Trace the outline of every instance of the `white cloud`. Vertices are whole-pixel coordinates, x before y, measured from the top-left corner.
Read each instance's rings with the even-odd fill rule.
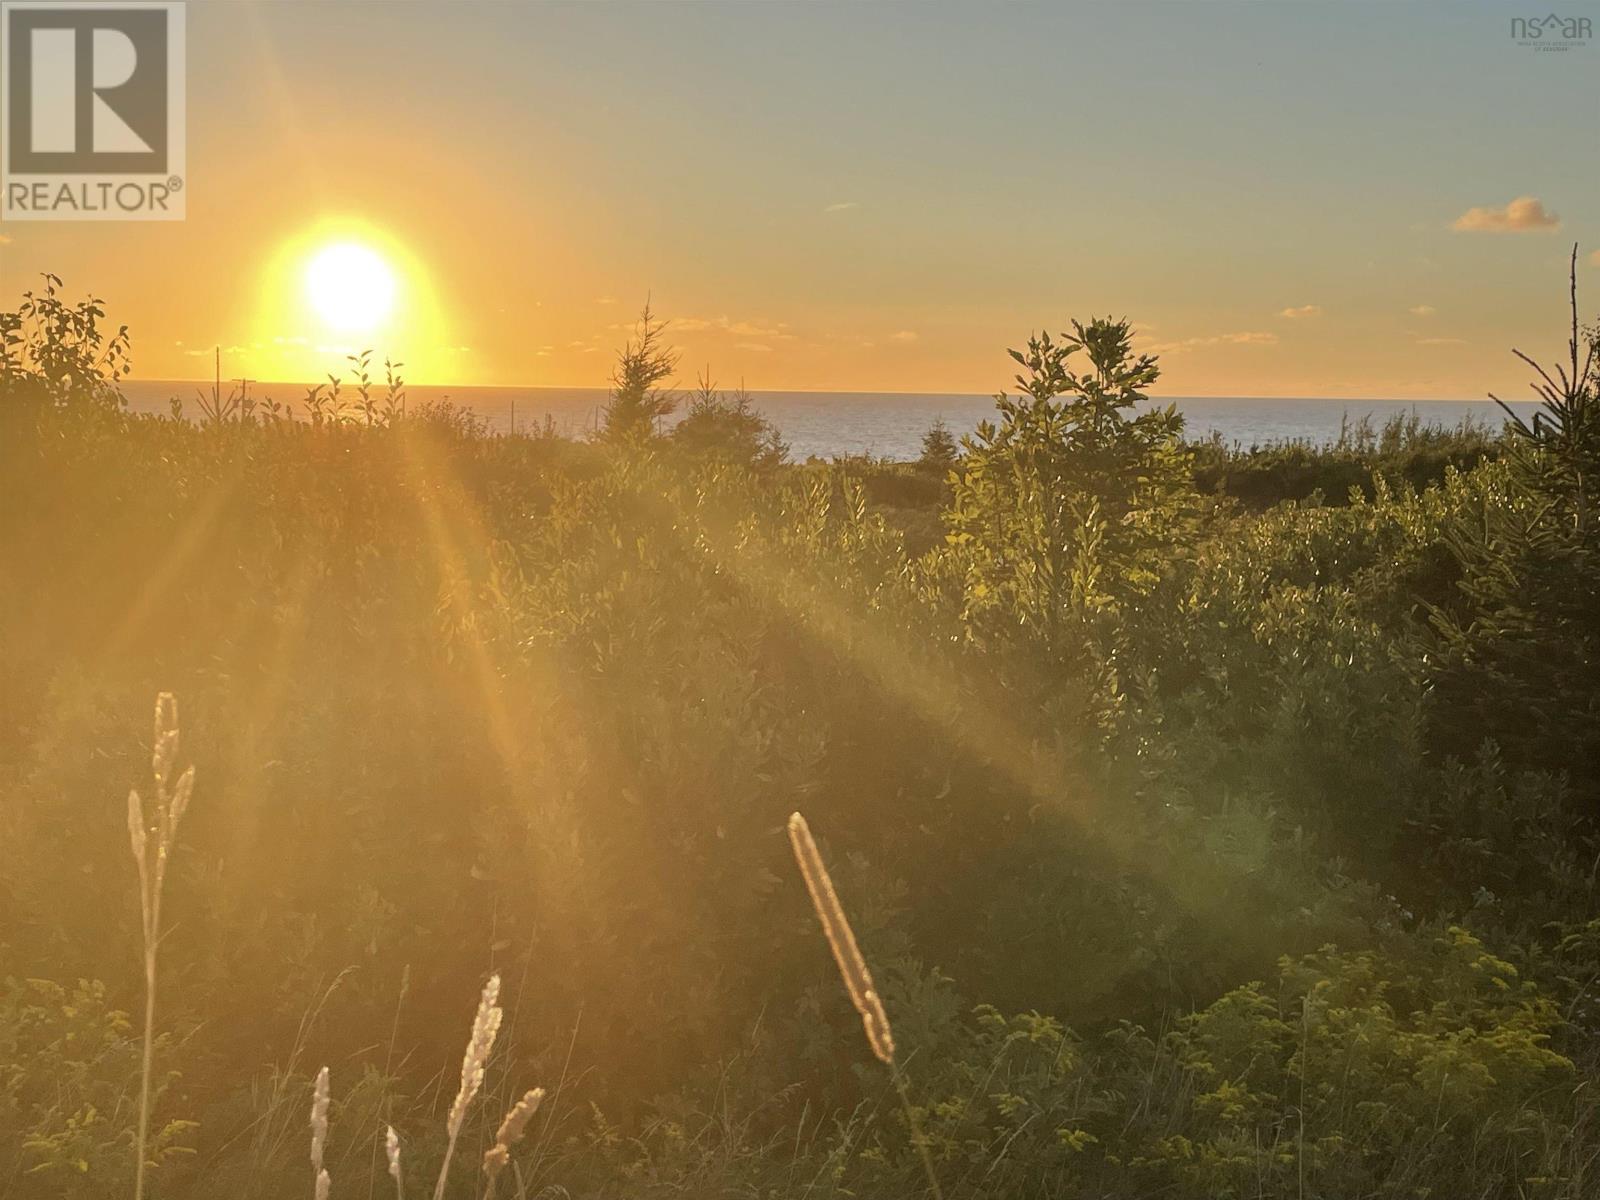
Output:
[[[822,211],[825,213],[835,213],[860,208],[859,202],[853,201],[846,201],[828,204]]]
[[[1437,346],[1442,345],[1463,345],[1467,343],[1464,339],[1452,337],[1431,337],[1418,339],[1416,344],[1421,345]]]
[[[750,342],[741,342],[735,344],[735,349],[754,352],[770,352],[771,347],[765,344]]]
[[[911,330],[899,330],[890,335],[890,340],[897,342],[906,343],[916,342],[919,338],[918,332]]]
[[[680,318],[669,321],[670,328],[677,332],[718,332],[739,337],[790,340],[795,336],[788,332],[787,322],[766,325],[744,320],[733,320],[725,315],[711,318],[697,317]]]
[[[1259,331],[1242,331],[1197,337],[1153,345],[1146,352],[1153,354],[1169,354],[1180,353],[1191,349],[1229,345],[1274,345],[1280,340],[1275,333]]]
[[[1279,315],[1290,320],[1312,318],[1322,315],[1323,310],[1320,306],[1313,304],[1284,308]]]
[[[1408,311],[1412,315],[1421,318],[1431,317],[1435,315],[1437,310],[1433,305],[1422,304],[1411,307]]]
[[[603,306],[615,305],[619,302],[615,297],[609,296],[596,297],[595,304]]]
[[[1451,229],[1462,232],[1525,232],[1552,231],[1559,227],[1560,221],[1557,215],[1548,211],[1540,200],[1532,196],[1520,196],[1503,207],[1482,206],[1470,208],[1453,222]]]

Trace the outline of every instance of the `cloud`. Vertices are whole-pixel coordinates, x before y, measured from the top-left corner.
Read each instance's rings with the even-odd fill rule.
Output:
[[[1450,337],[1430,337],[1426,338],[1417,339],[1416,344],[1433,346],[1440,345],[1461,345],[1466,344],[1465,339]]]
[[[672,329],[678,332],[718,332],[741,337],[792,340],[794,335],[788,332],[788,324],[783,322],[768,325],[742,320],[733,320],[725,315],[713,318],[695,317],[678,318],[669,322]]]
[[[735,343],[735,349],[746,351],[759,352],[770,352],[771,347],[762,343],[748,342]]]
[[[1560,225],[1559,217],[1546,209],[1541,201],[1531,196],[1523,196],[1515,199],[1502,208],[1486,207],[1471,207],[1453,222],[1451,228],[1460,232],[1524,232],[1553,231]]]
[[[1207,336],[1196,337],[1150,346],[1146,352],[1154,354],[1168,354],[1179,353],[1192,349],[1228,345],[1273,345],[1279,341],[1276,333],[1257,331],[1241,331]]]
[[[615,297],[609,296],[597,297],[594,302],[598,305],[605,306],[615,305],[619,302]]]
[[[853,201],[846,201],[828,204],[821,210],[825,213],[835,213],[860,208],[859,202]]]
[[[1435,315],[1437,310],[1433,305],[1421,304],[1409,308],[1408,311],[1411,315],[1421,318],[1431,317]]]
[[[1323,314],[1323,310],[1319,305],[1309,304],[1296,307],[1286,307],[1278,314],[1282,317],[1293,320],[1317,317]]]
[[[11,244],[12,238],[6,234],[0,233],[0,245],[4,245]]]
[[[897,342],[906,343],[916,342],[919,338],[918,332],[911,330],[900,330],[890,335],[890,340]]]
[[[1600,267],[1600,250],[1597,250],[1590,255],[1589,262],[1596,267]]]

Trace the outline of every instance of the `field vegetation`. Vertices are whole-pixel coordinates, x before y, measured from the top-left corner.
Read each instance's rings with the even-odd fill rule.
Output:
[[[619,358],[613,403],[595,439],[490,434],[466,411],[404,403],[404,381],[358,360],[303,413],[221,392],[172,416],[130,416],[116,389],[136,347],[50,277],[0,319],[0,1188],[5,1197],[221,1197],[816,1198],[1538,1198],[1578,1200],[1600,1194],[1600,381],[1593,328],[1551,330],[1538,421],[1508,429],[1355,428],[1334,447],[1188,444],[1178,412],[1139,404],[1160,375],[1120,320],[1088,320],[1013,351],[1016,381],[975,436],[931,433],[919,463],[795,463],[742,392],[675,393],[671,332],[649,316]]]

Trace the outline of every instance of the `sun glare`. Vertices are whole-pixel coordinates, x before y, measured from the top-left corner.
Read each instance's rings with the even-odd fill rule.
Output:
[[[304,381],[347,372],[348,357],[370,349],[380,364],[386,357],[405,364],[407,378],[418,384],[439,380],[470,382],[472,361],[454,333],[450,308],[444,303],[416,243],[377,222],[348,214],[330,214],[283,238],[261,265],[258,285],[253,292],[249,351],[237,365],[257,378]]]
[[[376,329],[393,308],[396,290],[395,274],[382,256],[367,246],[353,242],[340,242],[320,248],[307,264],[305,279],[307,296],[313,308],[332,330],[344,333],[370,332]]]

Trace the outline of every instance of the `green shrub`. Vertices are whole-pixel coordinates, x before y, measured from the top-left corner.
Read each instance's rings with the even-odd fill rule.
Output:
[[[103,984],[80,981],[69,987],[48,980],[7,978],[0,988],[0,1178],[9,1197],[101,1197],[128,1189],[134,1170],[141,1050],[126,1014],[109,1006]],[[158,1118],[153,1124],[147,1156],[159,1179],[172,1166],[192,1154],[194,1121]],[[177,1076],[169,1074],[159,1081],[157,1100],[174,1085]]]

